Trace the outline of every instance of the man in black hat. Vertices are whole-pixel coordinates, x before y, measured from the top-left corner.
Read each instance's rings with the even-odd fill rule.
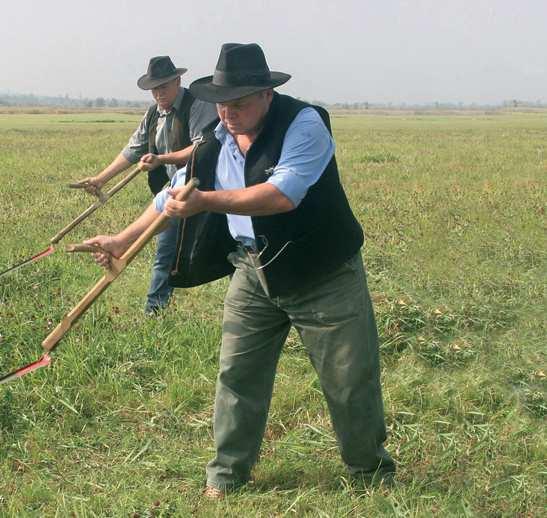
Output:
[[[175,286],[190,287],[230,274],[231,280],[224,304],[223,331],[214,420],[216,456],[208,465],[206,496],[217,497],[246,483],[257,460],[267,418],[277,362],[291,325],[297,329],[316,370],[327,402],[342,457],[351,475],[369,481],[393,476],[395,464],[383,446],[386,436],[380,381],[378,336],[360,251],[364,235],[351,210],[339,179],[328,114],[324,109],[272,91],[291,76],[269,70],[261,48],[255,44],[224,44],[213,76],[194,81],[189,89],[197,98],[216,103],[220,121],[194,150],[187,166],[177,172],[170,190],[162,191],[142,216],[117,236],[97,236],[87,242],[99,245],[118,257],[162,211],[173,218],[186,218],[179,237],[176,268],[170,279]],[[173,199],[181,185],[195,175],[201,185],[183,203]],[[95,256],[99,265],[108,266],[109,254],[100,253]]]
[[[102,171],[95,176],[84,179],[72,185],[96,195],[104,184],[140,160],[141,167],[148,171],[148,184],[153,194],[157,194],[173,176],[178,168],[186,163],[190,155],[195,140],[200,138],[202,129],[218,117],[214,105],[197,99],[185,88],[181,87],[181,77],[188,69],[175,67],[169,56],[158,56],[150,59],[147,73],[138,78],[137,85],[144,90],[151,90],[155,103],[149,107],[140,124],[121,153]],[[145,308],[146,314],[155,314],[167,305],[173,289],[168,282],[169,272],[174,260],[177,224],[175,220],[158,238],[156,255],[152,270],[152,275]]]

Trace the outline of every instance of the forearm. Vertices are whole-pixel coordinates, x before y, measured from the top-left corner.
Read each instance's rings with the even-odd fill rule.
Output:
[[[163,165],[172,164],[176,165],[180,167],[184,166],[188,161],[191,155],[194,146],[193,144],[183,149],[175,152],[158,155],[158,159]]]
[[[156,210],[153,203],[148,206],[148,208],[136,220],[118,234],[116,238],[119,242],[126,249],[161,215]],[[162,227],[159,231],[163,230]]]
[[[274,186],[267,183],[257,185],[242,189],[219,191],[199,191],[203,199],[204,210],[211,212],[253,216],[260,216],[271,215],[290,211],[295,208],[292,202]]]
[[[105,235],[99,235],[84,241],[85,244],[93,245],[98,247],[98,251],[94,255],[95,261],[100,265],[106,268],[111,268],[111,257],[120,258],[137,239],[160,215],[155,209],[152,203],[138,219],[118,234],[113,236]],[[158,232],[166,228],[162,227]]]
[[[118,174],[122,172],[132,165],[124,156],[120,153],[107,167],[96,176],[103,184],[107,182]]]

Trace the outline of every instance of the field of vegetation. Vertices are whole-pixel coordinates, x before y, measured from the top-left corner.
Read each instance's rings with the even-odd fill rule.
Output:
[[[213,456],[212,414],[225,280],[190,290],[179,290],[171,307],[159,318],[145,318],[142,313],[153,253],[150,245],[87,313],[54,352],[54,364],[0,388],[0,516],[311,516],[315,517],[544,516],[546,469],[545,417],[547,413],[545,325],[547,123],[545,113],[501,113],[453,115],[394,114],[333,117],[339,167],[346,190],[368,237],[363,251],[382,341],[382,377],[389,435],[387,447],[399,464],[395,486],[374,488],[350,485],[338,454],[325,403],[308,359],[296,335],[290,335],[280,363],[266,436],[252,484],[218,503],[203,499],[204,465]],[[66,182],[96,173],[119,152],[140,117],[121,113],[11,114],[0,114],[0,270],[46,247],[51,237],[92,202],[88,195],[67,189]],[[60,248],[54,255],[0,280],[0,375],[40,357],[42,340],[103,274],[87,255],[69,256]],[[149,201],[144,177],[136,180],[60,243],[73,243],[99,233],[116,232],[140,213]]]

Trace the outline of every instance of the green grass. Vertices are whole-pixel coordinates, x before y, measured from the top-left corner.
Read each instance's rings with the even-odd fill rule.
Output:
[[[411,114],[333,117],[339,167],[352,205],[367,234],[364,253],[382,341],[382,372],[389,438],[387,445],[400,467],[394,488],[357,488],[348,484],[315,374],[296,335],[291,335],[281,358],[267,432],[252,485],[218,504],[201,499],[205,463],[214,455],[211,422],[225,280],[178,293],[171,308],[158,320],[141,317],[153,252],[149,246],[70,332],[55,353],[55,364],[0,389],[0,516],[481,516],[541,516],[544,510],[546,385],[545,340],[545,196],[547,161],[545,114],[508,113],[465,116],[428,116]],[[66,182],[97,172],[120,150],[140,117],[119,113],[0,114],[1,269],[47,246],[50,237],[91,203],[85,194],[66,189]],[[88,257],[59,253],[0,281],[0,369],[2,373],[39,357],[42,340],[102,274]],[[117,231],[139,214],[149,201],[144,177],[137,179],[61,243],[77,242],[94,234]]]

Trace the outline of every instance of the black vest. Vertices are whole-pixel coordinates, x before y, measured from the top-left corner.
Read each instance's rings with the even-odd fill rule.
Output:
[[[172,123],[172,127],[169,133],[169,140],[170,148],[172,152],[183,149],[192,144],[189,131],[189,119],[191,107],[195,99],[187,89],[183,89],[184,93],[180,106],[175,112]],[[156,133],[159,116],[156,103],[147,110],[146,117],[146,126],[148,129],[148,153],[158,154],[156,143]],[[152,171],[148,171],[148,184],[151,190],[154,195],[161,191],[162,189],[169,180],[165,166],[161,165]]]
[[[261,261],[271,296],[284,295],[305,286],[338,267],[357,252],[363,243],[363,232],[352,212],[340,182],[335,157],[333,157],[316,183],[310,188],[298,207],[289,212],[268,216],[252,216],[252,223],[257,242],[261,250]],[[181,221],[177,246],[177,260],[169,282],[175,287],[189,287],[205,283],[231,273],[234,269],[225,257],[237,245],[228,232],[227,218],[224,214],[202,213]],[[288,128],[299,112],[310,105],[291,97],[274,93],[274,97],[261,132],[247,153],[245,160],[245,184],[251,186],[265,182],[279,160],[284,138]],[[194,175],[200,179],[200,190],[214,190],[215,172],[221,145],[210,130],[204,134],[204,142],[197,148],[187,167],[187,180]],[[329,114],[321,107],[313,106],[318,112],[330,132]]]

